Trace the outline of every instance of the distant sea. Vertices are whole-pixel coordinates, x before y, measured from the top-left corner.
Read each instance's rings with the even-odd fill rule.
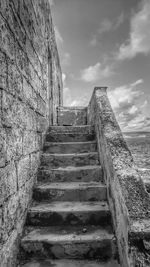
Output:
[[[145,181],[149,180],[150,182],[150,132],[127,132],[122,134],[124,134],[124,137],[131,151],[134,158],[135,162],[142,177]]]

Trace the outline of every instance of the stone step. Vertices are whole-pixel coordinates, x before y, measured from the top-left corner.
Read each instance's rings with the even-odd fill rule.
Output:
[[[60,133],[62,132],[58,133],[48,132],[46,135],[46,142],[82,142],[91,141],[95,140],[95,134],[93,133],[77,133],[71,132],[73,133]]]
[[[58,107],[58,125],[86,125],[87,123],[87,108],[85,107]]]
[[[46,153],[59,153],[64,154],[62,153],[67,154],[74,153],[80,153],[95,152],[97,147],[97,145],[96,141],[89,141],[87,142],[46,142],[44,145],[43,152]]]
[[[120,266],[117,261],[113,260],[111,260],[107,262],[103,262],[87,260],[65,260],[61,259],[63,260],[32,260],[27,262],[21,263],[19,267],[23,266],[24,267],[59,267],[120,267]]]
[[[93,134],[95,133],[95,129],[94,126],[88,125],[81,125],[79,126],[50,126],[47,133],[55,134],[59,133],[57,134],[64,133],[74,133],[78,134],[80,133],[89,135],[87,134]]]
[[[71,166],[64,168],[62,167],[54,169],[49,170],[45,169],[41,170],[39,168],[38,175],[38,181],[43,183],[52,182],[89,182],[96,181],[94,182],[103,181],[103,175],[101,166],[95,165],[89,165],[91,166],[85,165],[87,166],[75,167]]]
[[[55,183],[43,184],[39,184],[34,188],[33,193],[33,199],[38,202],[43,201],[97,201],[106,200],[107,198],[107,190],[106,185],[105,185],[100,182],[94,182],[88,183],[80,182],[64,182],[62,183]]]
[[[111,225],[111,216],[109,208],[107,202],[102,201],[104,202],[57,202],[47,203],[33,204],[33,205],[28,211],[26,224],[30,226],[52,226],[61,225],[59,226],[68,225],[91,225],[97,225],[102,226],[102,227]]]
[[[31,229],[29,231],[24,237],[21,241],[21,254],[23,259],[35,258],[46,259],[96,259],[107,260],[116,256],[116,241],[113,234],[106,229],[101,229],[91,226],[87,227],[87,232],[83,233],[84,230],[82,226],[76,227],[63,227],[55,227]]]
[[[77,166],[93,165],[97,165],[99,164],[98,157],[98,153],[96,152],[90,152],[88,153],[82,153],[64,154],[47,154],[43,153],[41,157],[41,167],[45,167],[48,169],[52,168],[56,168],[70,166],[74,166],[79,167]]]

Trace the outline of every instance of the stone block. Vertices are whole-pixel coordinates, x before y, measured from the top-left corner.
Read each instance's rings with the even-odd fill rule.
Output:
[[[17,192],[17,175],[15,163],[12,162],[12,163],[3,168],[0,168],[0,178],[1,176],[0,183],[0,205],[2,205],[7,198],[11,196]]]
[[[25,116],[24,107],[23,103],[22,103],[13,97],[8,93],[4,91],[3,92],[2,101],[2,105],[3,119],[5,123],[8,127],[14,127],[14,125],[20,126],[25,128]]]
[[[23,79],[22,75],[18,70],[16,66],[14,61],[10,60],[8,60],[8,84],[9,92],[13,93],[12,94],[16,95],[20,98],[22,99],[23,95]]]
[[[20,160],[19,161],[17,165],[18,177],[18,185],[19,191],[20,189],[30,178],[30,173],[31,167],[30,158],[31,157],[27,156],[26,157]]]
[[[6,138],[6,134],[4,129],[0,123],[0,167],[4,167],[6,165],[7,157],[7,153]]]
[[[9,162],[14,159],[15,160],[16,160],[22,156],[23,152],[23,130],[21,128],[17,128],[16,127],[12,128],[7,128],[5,129],[6,135],[6,141],[7,157],[7,162]]]
[[[3,246],[0,252],[0,266],[3,267],[7,266],[8,267],[16,267],[16,261],[18,249],[18,233],[16,229],[15,230],[14,229],[6,242]]]
[[[38,132],[42,132],[40,133],[45,132],[46,132],[48,126],[48,122],[46,118],[41,116],[38,114],[36,114],[36,131]]]
[[[13,194],[4,204],[3,209],[2,219],[3,217],[2,230],[2,241],[5,242],[8,238],[10,234],[10,233],[14,228],[15,224],[16,226],[17,215],[17,211],[19,204],[19,199],[17,194]]]
[[[3,34],[2,33],[3,37],[3,46],[2,46],[6,54],[9,58],[14,60],[15,58],[15,39],[13,35],[9,29],[6,23],[5,26],[6,27],[5,31],[2,32]],[[9,17],[10,20],[13,18]]]
[[[32,179],[30,179],[20,188],[19,193],[19,204],[18,215],[17,213],[18,220],[24,220],[25,223],[27,209],[29,204],[31,200],[32,194],[32,190],[34,182],[34,179],[30,178]]]
[[[4,123],[9,127],[19,127],[23,129],[31,130],[35,130],[36,128],[36,115],[34,111],[31,108],[21,101],[18,100],[8,93],[4,91],[2,93],[2,110]]]
[[[3,54],[5,53],[0,52],[0,88],[2,88],[6,90],[7,90],[8,86],[7,73],[7,67],[8,69],[7,61],[7,57]],[[2,38],[1,33],[0,31],[0,38]]]
[[[36,137],[36,132],[32,131],[26,131],[24,132],[23,141],[23,155],[27,155],[32,153],[36,151],[37,150]]]
[[[37,96],[37,112],[43,116],[46,116],[46,112],[47,112],[46,108],[46,104],[44,100],[39,96]]]
[[[31,166],[30,175],[32,178],[33,179],[36,177],[40,161],[40,152],[35,153],[31,154]]]
[[[29,104],[35,111],[37,108],[37,95],[35,91],[29,82],[27,82],[27,81],[24,77],[23,79],[23,95],[26,103]]]
[[[29,66],[29,59],[28,59],[26,54],[24,50],[23,52],[23,48],[22,50],[19,45],[16,44],[16,63],[19,70],[29,81],[31,77]]]

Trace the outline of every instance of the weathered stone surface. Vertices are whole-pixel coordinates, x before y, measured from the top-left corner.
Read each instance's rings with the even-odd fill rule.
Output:
[[[100,183],[101,182],[90,182],[86,183],[80,182],[71,182],[65,183],[67,182],[59,183],[61,182],[57,183],[54,183],[37,185],[34,189],[33,194],[33,198],[37,201],[51,200],[52,201],[93,201],[106,200],[107,196],[106,186],[105,185]]]
[[[78,153],[72,154],[42,154],[41,159],[41,168],[43,167],[48,169],[51,168],[61,167],[70,166],[74,166],[79,167],[77,166],[92,165],[98,165],[99,161],[98,160],[98,153],[96,152],[91,152],[87,153],[82,153],[76,154]]]
[[[0,126],[0,167],[4,167],[6,165],[7,159],[7,154],[6,139],[6,133],[4,128],[3,130],[1,123]]]
[[[111,225],[111,220],[110,211],[108,207],[107,202],[102,201],[100,202],[70,202],[64,201],[66,202],[52,202],[51,204],[43,203],[34,205],[29,209],[27,217],[27,221],[26,224],[30,226],[55,226],[57,220],[57,225],[63,226],[64,225],[69,225],[67,226],[73,225],[73,226],[77,225],[81,225],[85,226],[90,225],[98,225],[102,227]]]
[[[26,157],[20,160],[17,165],[18,177],[18,187],[21,188],[30,178],[31,177],[30,174],[31,167],[30,166],[30,158],[31,157],[27,156]]]
[[[64,142],[66,143],[60,142],[46,142],[44,146],[43,151],[45,153],[58,153],[62,154],[67,153],[69,154],[74,153],[85,153],[90,151],[91,152],[95,152],[97,147],[97,145],[96,141],[90,141],[86,142]]]
[[[44,147],[44,152],[41,156],[41,165],[39,168],[38,180],[33,190],[33,202],[27,213],[26,227],[21,243],[21,261],[34,258],[37,259],[51,259],[55,258],[74,259],[97,259],[102,262],[117,257],[116,242],[112,230],[111,214],[107,202],[107,189],[103,182],[99,182],[103,179],[103,174],[98,159],[98,154],[96,151],[96,140],[92,141],[80,142],[85,134],[87,139],[95,136],[93,127],[68,127],[64,127],[61,134],[61,127],[51,127],[47,133],[52,139],[59,135],[61,139],[66,135],[66,143],[58,142],[58,137],[56,143],[49,143],[45,142]],[[72,138],[77,135],[79,142],[68,143],[68,139]],[[68,154],[73,151],[75,153]],[[81,153],[86,150],[86,153]],[[88,266],[91,263],[87,262]],[[75,134],[73,131],[75,128]],[[63,152],[63,154],[57,152]]]
[[[0,265],[1,267],[5,266],[12,267],[16,267],[16,262],[18,242],[18,232],[17,230],[13,230],[13,231],[9,237],[7,241],[3,246],[1,249],[0,258]]]
[[[87,109],[86,107],[82,108],[76,107],[59,107],[58,110],[58,125],[83,125],[87,124]]]
[[[48,133],[46,136],[46,141],[51,142],[82,142],[91,141],[95,140],[95,134],[91,133],[90,134],[84,133],[86,134],[82,133],[55,133],[57,134],[52,133]]]
[[[16,258],[18,238],[22,231],[23,224],[25,220],[28,205],[31,199],[33,185],[36,180],[36,176],[39,164],[40,154],[47,129],[50,124],[57,121],[57,106],[62,105],[62,77],[61,70],[53,26],[49,2],[48,0],[29,0],[24,1],[10,0],[0,1],[0,178],[0,242],[3,246],[0,245],[0,266],[5,267],[16,267]],[[49,78],[51,82],[51,86],[49,86]],[[53,103],[50,98],[52,95]],[[15,233],[13,238],[13,230]]]
[[[43,183],[52,182],[80,182],[94,182],[103,181],[103,179],[102,170],[100,166],[96,165],[89,165],[91,166],[85,165],[87,166],[75,167],[71,166],[63,168],[59,168],[48,170],[45,169],[41,170],[39,168],[38,175],[38,181]]]
[[[106,230],[100,230],[93,227],[89,227],[87,233],[83,234],[81,227],[75,228],[71,227],[62,229],[57,227],[53,228],[48,228],[44,228],[35,230],[29,232],[29,234],[25,236],[22,240],[21,244],[22,252],[26,258],[29,254],[37,258],[55,258],[59,259],[62,258],[90,259],[96,259],[107,260],[111,258],[116,251],[111,248],[115,246],[114,245],[113,235]]]
[[[139,175],[136,170],[131,153],[124,139],[109,102],[106,92],[106,88],[95,88],[93,95],[88,108],[88,123],[91,123],[95,125],[98,143],[99,157],[101,165],[103,169],[105,181],[106,181],[108,190],[108,198],[113,218],[114,226],[118,243],[119,253],[120,254],[121,266],[125,267],[130,266],[146,266],[144,265],[139,265],[138,258],[138,254],[136,260],[136,254],[132,253],[130,245],[131,238],[130,235],[135,236],[135,229],[133,226],[141,220],[150,221],[150,198]],[[138,234],[140,237],[140,230]]]
[[[72,267],[117,267],[121,266],[117,263],[118,262],[113,260],[106,263],[107,262],[100,263],[102,262],[97,261],[77,260],[44,260],[34,261],[34,260],[22,264],[20,267],[22,266],[25,267],[44,267],[42,266],[49,267],[53,266],[56,267],[67,267],[65,266]]]
[[[16,194],[17,190],[17,170],[15,165],[13,162],[9,165],[8,165],[4,168],[0,168],[0,205],[2,205],[7,198],[8,200],[8,197],[14,194]]]
[[[95,133],[95,129],[94,126],[90,125],[83,125],[77,126],[78,125],[74,126],[51,126],[48,128],[48,132],[47,133],[55,134],[59,133],[63,134],[61,133],[71,133],[75,134],[76,133],[89,134],[93,134]]]

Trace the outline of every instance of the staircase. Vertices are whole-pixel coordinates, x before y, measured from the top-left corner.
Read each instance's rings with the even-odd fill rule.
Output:
[[[33,201],[27,215],[26,225],[20,248],[21,262],[19,266],[30,267],[116,267],[120,266],[116,261],[117,256],[116,241],[112,230],[110,209],[107,203],[107,192],[98,158],[97,146],[94,129],[91,125],[86,125],[87,117],[85,120],[85,109],[84,116],[80,116],[83,110],[72,110],[66,114],[65,108],[59,115],[59,126],[52,126],[48,130],[41,158],[41,164],[38,174],[38,182],[33,191]],[[69,126],[63,126],[67,124],[68,122]],[[68,115],[71,114],[71,119]]]

